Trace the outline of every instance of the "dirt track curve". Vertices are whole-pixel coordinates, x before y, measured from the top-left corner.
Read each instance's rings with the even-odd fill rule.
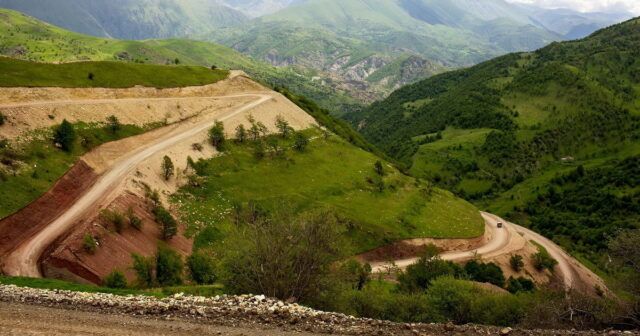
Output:
[[[268,101],[274,97],[266,93],[257,93],[255,94],[243,94],[223,96],[199,97],[201,99],[230,99],[244,97],[256,97],[254,101],[214,119],[201,120],[187,130],[178,129],[158,138],[152,143],[131,152],[121,158],[99,178],[97,182],[65,212],[45,228],[8,255],[4,262],[4,272],[9,275],[16,276],[41,277],[38,261],[48,246],[54,242],[59,236],[63,234],[80,218],[123,180],[139,163],[153,155],[212,127],[216,121],[223,121],[250,110]],[[97,104],[117,101],[108,99],[106,100],[94,100],[46,102],[47,105],[56,104],[66,105],[73,104]],[[178,98],[130,98],[129,100],[149,101],[158,100],[175,100],[190,99],[180,97]],[[11,107],[39,105],[44,103],[26,103],[22,104],[10,104]]]
[[[508,254],[514,251],[511,242],[522,237],[528,241],[533,241],[545,248],[558,263],[555,271],[560,277],[566,289],[576,289],[584,291],[593,291],[596,285],[605,290],[606,288],[604,281],[572,257],[559,246],[543,236],[521,226],[506,221],[498,216],[484,212],[480,212],[485,221],[486,229],[489,233],[490,239],[486,244],[478,248],[466,251],[451,251],[443,253],[439,256],[444,260],[457,261],[467,260],[477,257],[491,257],[504,254]],[[387,271],[390,267],[395,266],[403,269],[419,260],[417,257],[397,260],[393,260],[394,266],[387,262],[380,262],[372,263],[373,272],[379,273]],[[503,228],[497,228],[498,221],[503,223]]]

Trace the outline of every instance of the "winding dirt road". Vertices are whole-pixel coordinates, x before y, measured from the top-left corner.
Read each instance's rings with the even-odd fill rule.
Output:
[[[4,262],[4,272],[9,275],[16,276],[41,277],[38,262],[45,250],[49,246],[83,216],[103,199],[140,163],[154,154],[190,138],[212,127],[216,121],[223,121],[250,110],[268,101],[273,98],[270,94],[265,93],[243,94],[223,96],[203,97],[197,99],[229,99],[245,97],[255,97],[255,100],[239,108],[214,118],[204,119],[186,129],[180,127],[165,135],[156,139],[153,143],[137,149],[122,157],[110,167],[86,193],[64,213],[45,228],[7,256]],[[53,101],[18,104],[7,104],[11,107],[47,105],[98,104],[123,101],[119,99],[105,99],[101,100]],[[175,98],[127,98],[127,100],[136,100],[145,102],[157,100],[176,100],[193,99],[189,97],[177,97]]]
[[[558,274],[567,290],[574,289],[582,291],[593,292],[596,285],[605,290],[606,286],[603,280],[571,256],[556,244],[543,236],[521,226],[508,222],[501,218],[490,213],[480,212],[485,221],[486,229],[490,238],[486,244],[476,249],[465,251],[451,251],[443,253],[439,256],[444,260],[455,261],[463,261],[478,257],[489,258],[517,251],[523,242],[532,241],[544,247],[558,263],[554,271]],[[373,272],[378,273],[386,272],[393,266],[403,269],[417,262],[420,258],[409,258],[407,259],[395,260],[392,265],[388,262],[377,262],[371,264]],[[498,221],[503,223],[503,228],[497,228]]]

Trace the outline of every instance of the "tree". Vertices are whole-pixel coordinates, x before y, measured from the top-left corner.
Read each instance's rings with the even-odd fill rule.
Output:
[[[637,319],[640,325],[640,229],[619,231],[615,237],[611,238],[608,242],[608,249],[613,259],[625,272],[624,277],[626,278],[624,282],[626,289],[635,295],[637,303]]]
[[[243,124],[241,124],[236,127],[236,131],[235,136],[236,142],[240,143],[244,143],[247,137],[247,132]]]
[[[106,287],[110,288],[119,289],[123,289],[127,287],[127,281],[125,276],[121,271],[117,271],[117,270],[112,272],[105,278],[103,282]]]
[[[154,215],[156,220],[161,226],[161,231],[162,239],[166,241],[174,237],[177,233],[177,223],[174,217],[162,206],[158,205],[153,210]]]
[[[282,115],[278,115],[276,118],[275,125],[279,132],[283,139],[284,138],[288,138],[292,130],[292,129],[288,122]]]
[[[209,132],[209,138],[212,145],[219,151],[224,151],[225,139],[224,125],[222,122],[216,121],[214,127],[211,128]]]
[[[518,292],[525,291],[532,291],[535,289],[535,285],[533,281],[529,279],[521,277],[515,278],[509,277],[506,288],[508,291],[514,294]]]
[[[175,167],[172,161],[169,157],[165,155],[163,159],[163,161],[161,165],[162,174],[164,178],[164,179],[168,181],[174,174]]]
[[[281,147],[279,141],[276,137],[268,137],[266,141],[267,146],[272,150],[273,156],[277,157],[281,156],[285,154],[285,149],[282,145]]]
[[[153,286],[154,282],[154,273],[153,275],[154,267],[154,262],[153,258],[145,257],[134,253],[132,254],[133,264],[133,269],[136,273],[137,277],[138,286],[143,287],[149,287]]]
[[[515,254],[510,257],[510,265],[512,269],[516,272],[520,272],[524,265],[523,257],[520,255]]]
[[[461,267],[450,261],[441,260],[438,256],[438,249],[433,245],[428,245],[422,257],[414,264],[407,267],[405,271],[398,276],[399,288],[402,292],[415,293],[421,292],[430,287],[432,281],[439,277],[448,275],[458,277],[464,273]]]
[[[70,124],[65,118],[60,125],[54,130],[54,143],[59,145],[62,150],[69,152],[73,149],[73,145],[76,138],[75,131],[71,123]]]
[[[307,147],[309,143],[309,140],[307,136],[302,132],[296,132],[295,135],[294,144],[293,148],[299,152],[304,152]]]
[[[385,174],[382,162],[379,160],[377,160],[374,164],[374,169],[377,175],[382,176]]]
[[[114,210],[106,209],[105,209],[100,212],[101,217],[108,223],[113,224],[114,228],[117,233],[121,233],[124,228],[125,221],[124,216],[120,213]]]
[[[247,118],[248,122],[252,125],[251,126],[248,132],[249,135],[253,141],[257,141],[259,139],[260,135],[260,129],[257,124],[255,118],[250,114]]]
[[[92,81],[94,78],[95,77],[93,73],[91,72],[89,72],[87,78]]]
[[[191,275],[192,280],[199,284],[211,284],[215,282],[217,278],[216,273],[216,269],[215,260],[208,254],[204,251],[197,251],[192,254],[187,260],[187,264]]]
[[[156,279],[158,283],[163,286],[173,286],[182,284],[184,267],[182,257],[174,250],[164,244],[160,244],[157,251],[155,264],[156,266]]]
[[[121,128],[121,125],[118,119],[115,115],[110,115],[112,116],[107,117],[107,127],[112,134],[116,134]]]
[[[177,57],[176,59],[175,57],[174,62],[175,65],[179,65],[180,63],[180,61]]]
[[[243,223],[225,240],[223,262],[225,288],[235,293],[258,293],[282,299],[304,300],[314,297],[329,285],[328,277],[332,263],[342,257],[342,243],[341,227],[335,215],[325,212],[317,212],[295,215],[289,208],[281,208],[267,218],[260,219],[253,223]]]

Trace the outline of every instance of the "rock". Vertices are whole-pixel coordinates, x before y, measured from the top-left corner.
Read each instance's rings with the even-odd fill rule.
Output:
[[[512,332],[512,328],[508,327],[504,328],[503,327],[500,331],[500,335],[508,335]]]

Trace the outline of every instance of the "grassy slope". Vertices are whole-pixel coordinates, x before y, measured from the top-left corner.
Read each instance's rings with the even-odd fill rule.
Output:
[[[278,68],[254,60],[226,47],[211,43],[179,39],[131,41],[98,38],[75,33],[54,26],[17,12],[0,8],[0,55],[27,60],[42,62],[109,61],[119,61],[155,64],[171,64],[177,57],[183,65],[199,65],[208,67],[214,65],[224,69],[236,69],[243,70],[256,80],[272,85],[286,86],[293,90],[322,103],[322,107],[345,111],[353,110],[358,103],[343,92],[316,85],[309,80],[310,75],[290,68]]]
[[[204,67],[190,66],[179,66],[171,67],[167,66],[114,62],[84,62],[61,64],[36,63],[32,62],[0,57],[0,86],[10,87],[91,87],[125,88],[139,85],[149,87],[164,88],[205,85],[214,83],[227,77],[229,72],[225,70],[213,70]],[[89,78],[90,73],[93,77]]]
[[[77,161],[78,157],[90,150],[90,149],[103,143],[142,133],[159,125],[153,124],[142,127],[131,125],[124,125],[114,134],[107,130],[103,125],[78,123],[73,126],[76,131],[76,141],[72,152],[65,152],[56,148],[51,141],[51,130],[42,130],[34,132],[34,140],[17,148],[0,148],[0,160],[22,163],[14,175],[8,165],[0,164],[0,218],[4,218],[25,206],[39,197],[49,189]],[[80,142],[82,138],[89,139],[88,144],[83,146]]]
[[[511,54],[464,70],[447,73],[401,89],[382,102],[372,105],[363,116],[366,122],[363,132],[367,138],[398,159],[412,165],[411,172],[420,177],[439,177],[440,185],[478,200],[485,196],[491,196],[481,203],[490,209],[506,215],[517,206],[522,206],[555,175],[578,165],[596,166],[616,158],[623,158],[640,153],[637,141],[640,110],[637,44],[640,31],[637,19],[602,31],[585,40],[553,44],[534,53]],[[434,143],[419,145],[420,137],[446,128],[444,138]],[[562,162],[562,157],[574,157],[573,161]],[[493,134],[486,129],[498,130],[504,133]],[[355,123],[362,121],[356,114]]]
[[[424,237],[474,237],[483,233],[483,222],[474,206],[441,189],[433,189],[428,185],[401,174],[389,165],[384,166],[388,174],[383,178],[387,189],[379,193],[366,179],[374,176],[373,164],[378,158],[333,135],[329,140],[316,137],[305,154],[289,151],[286,159],[268,158],[258,161],[253,157],[250,145],[232,146],[229,153],[208,161],[206,182],[201,188],[185,187],[176,197],[185,221],[201,229],[205,223],[214,227],[216,231],[223,234],[229,227],[229,216],[233,204],[255,201],[268,207],[284,200],[292,202],[299,211],[321,208],[333,209],[350,224],[349,235],[357,252],[367,250],[401,238]],[[311,133],[315,137],[320,134]]]

